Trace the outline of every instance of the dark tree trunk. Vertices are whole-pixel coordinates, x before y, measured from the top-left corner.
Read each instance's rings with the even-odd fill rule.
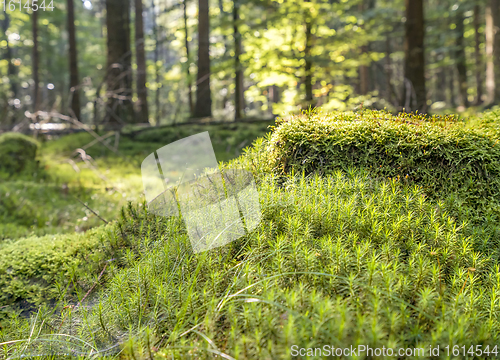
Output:
[[[220,13],[220,26],[223,30],[225,28],[225,24],[227,17],[227,15],[225,11],[224,12],[223,0],[218,1]],[[228,57],[229,49],[228,41],[227,37],[223,31],[222,39],[223,37],[224,49],[223,58],[225,61]],[[223,109],[226,109],[227,102],[229,101],[229,92],[227,91],[223,97],[222,101],[222,105]],[[224,83],[226,83],[226,78],[224,78]]]
[[[405,50],[405,84],[403,94],[403,106],[408,110],[417,110],[425,113],[427,109],[425,69],[425,53],[424,40],[425,36],[424,17],[424,7],[423,0],[405,0],[406,4],[405,42],[404,46]]]
[[[244,95],[243,72],[242,65],[240,60],[241,52],[242,52],[241,35],[238,28],[239,24],[239,7],[238,0],[235,0],[233,4],[233,21],[235,56],[235,120],[241,119],[243,115],[244,103]]]
[[[198,39],[199,43],[198,50],[198,69],[196,95],[196,105],[194,115],[195,118],[212,117],[211,104],[210,76],[209,33],[210,29],[209,22],[209,4],[208,0],[199,0],[199,11],[198,34]]]
[[[370,90],[370,67],[366,64],[362,64],[359,68],[359,78],[360,82],[359,89],[359,93],[362,95],[367,95]],[[362,13],[367,10],[373,8],[375,4],[374,1],[368,0],[370,1],[364,0],[359,4],[359,12]],[[368,53],[370,48],[369,43],[361,46],[360,50],[363,58]]]
[[[149,123],[148,95],[146,85],[147,80],[146,67],[145,44],[143,17],[143,5],[142,0],[135,0],[135,31],[136,51],[137,73],[136,83],[138,100],[136,104],[137,113],[136,114],[138,123]]]
[[[189,31],[187,23],[187,0],[183,0],[183,12],[184,22],[185,42],[186,56],[187,60],[186,65],[186,70],[188,90],[188,94],[189,108],[190,116],[193,116],[194,110],[193,98],[192,93],[192,85],[190,69],[190,54],[189,39],[188,41],[189,35]]]
[[[80,102],[79,91],[78,87],[80,82],[79,78],[78,63],[78,57],[76,36],[76,32],[74,10],[74,0],[67,0],[67,8],[68,14],[67,18],[68,24],[69,50],[69,59],[70,81],[71,105],[72,115],[79,119],[81,118],[80,109],[81,109]]]
[[[490,105],[499,101],[500,99],[500,29],[500,0],[489,0],[486,9],[486,63],[487,61],[486,80],[487,104]]]
[[[39,74],[39,53],[38,30],[38,12],[33,10],[32,17],[32,24],[33,40],[34,44],[33,47],[32,64],[33,80],[34,84],[33,99],[33,109],[35,112],[39,110],[40,105]]]
[[[160,125],[161,115],[160,92],[160,74],[159,70],[158,65],[160,50],[159,28],[157,20],[157,13],[155,3],[156,2],[152,1],[152,7],[153,29],[153,33],[155,42],[154,57],[155,79],[156,84],[155,89],[155,125],[158,126]]]
[[[118,129],[127,123],[134,122],[134,112],[132,104],[132,79],[130,35],[130,4],[129,0],[106,0],[107,47],[107,65],[108,69],[107,78],[107,86],[108,98],[106,119],[111,128]]]
[[[470,106],[469,105],[468,97],[467,74],[467,70],[465,49],[464,40],[464,14],[462,9],[459,9],[456,16],[456,46],[455,57],[456,65],[458,76],[459,86],[460,104],[466,107]]]
[[[476,94],[477,92],[475,104],[479,106],[482,102],[483,91],[482,82],[482,60],[480,46],[481,42],[480,27],[480,13],[481,9],[480,5],[475,5],[474,10],[474,19],[475,41],[475,59],[476,67],[475,71],[476,85]]]
[[[17,70],[16,66],[12,63],[13,57],[13,53],[7,38],[6,42],[6,46],[5,59],[8,62],[7,67],[8,74],[10,87],[12,92],[12,97],[16,100],[18,96],[17,75]],[[3,33],[6,34],[10,26],[10,18],[8,13],[4,11],[4,19],[0,22],[2,29]]]

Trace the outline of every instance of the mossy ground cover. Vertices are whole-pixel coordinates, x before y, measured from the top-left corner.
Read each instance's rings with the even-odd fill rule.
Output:
[[[284,133],[285,123],[239,158],[225,166],[250,168],[256,176],[264,220],[255,231],[227,246],[196,255],[192,253],[184,225],[180,219],[154,217],[143,207],[132,206],[125,210],[112,232],[115,239],[124,239],[110,265],[101,262],[97,268],[106,268],[106,276],[97,281],[99,272],[93,268],[80,272],[87,286],[75,287],[72,300],[61,296],[61,302],[52,306],[42,306],[27,319],[12,315],[1,324],[0,341],[4,357],[46,353],[57,348],[59,353],[93,357],[102,349],[109,357],[171,359],[210,359],[217,355],[229,359],[290,359],[291,346],[318,347],[328,344],[340,347],[363,344],[373,347],[422,347],[456,345],[481,345],[492,349],[500,343],[500,249],[495,246],[495,235],[486,218],[479,224],[476,212],[470,212],[472,221],[463,221],[453,212],[465,202],[460,196],[441,198],[431,195],[429,188],[400,176],[378,176],[369,167],[352,165],[327,171],[292,171],[273,165],[278,153],[266,151],[277,144],[274,137]],[[476,136],[492,136],[497,130],[498,119],[488,113],[489,120],[476,120],[484,127]],[[469,124],[436,120],[430,125],[422,121],[422,126],[467,128]],[[75,297],[81,300],[92,283],[101,284],[75,309]],[[304,131],[298,134],[312,141],[317,137]],[[495,152],[490,148],[486,155],[494,158]]]

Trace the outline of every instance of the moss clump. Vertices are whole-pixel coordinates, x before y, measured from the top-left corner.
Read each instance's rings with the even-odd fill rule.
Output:
[[[36,159],[38,147],[38,143],[30,137],[17,133],[6,133],[0,135],[0,177],[7,177],[22,173],[22,172],[35,171],[38,165]]]
[[[491,131],[491,127],[468,128],[454,117],[428,117],[412,114],[402,114],[395,116],[384,112],[366,111],[359,113],[335,113],[326,115],[314,114],[294,117],[283,121],[274,131],[268,143],[270,166],[280,174],[303,171],[307,174],[317,172],[326,174],[336,170],[347,170],[352,167],[368,169],[374,178],[398,178],[405,182],[420,185],[428,196],[434,199],[445,199],[451,195],[461,200],[464,204],[483,213],[500,211],[500,144],[495,131]]]

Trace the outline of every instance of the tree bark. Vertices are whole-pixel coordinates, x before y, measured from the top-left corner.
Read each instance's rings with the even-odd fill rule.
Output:
[[[238,28],[239,24],[239,7],[238,0],[234,0],[233,5],[233,23],[235,55],[235,120],[241,119],[243,115],[244,105],[244,95],[243,72],[242,65],[240,60],[241,52],[242,52],[241,35]]]
[[[194,115],[195,118],[212,117],[211,104],[210,75],[209,34],[210,30],[209,21],[209,4],[208,0],[199,0],[199,12],[198,35],[199,46],[198,47],[198,69],[197,78],[196,99],[196,103]]]
[[[135,31],[136,51],[137,73],[136,83],[138,100],[136,106],[137,111],[136,113],[137,121],[141,123],[149,123],[148,94],[146,86],[147,78],[146,67],[145,44],[143,14],[143,5],[142,0],[135,0]]]
[[[500,0],[489,0],[487,5],[485,14],[486,16],[486,61],[487,65],[486,76],[486,86],[487,104],[490,105],[500,100],[500,58]]]
[[[360,82],[359,89],[359,93],[362,95],[367,95],[370,90],[370,68],[367,64],[363,64],[359,66],[359,78]],[[365,10],[370,9],[375,5],[373,1],[369,1],[363,0],[359,5],[358,11],[362,14]],[[361,46],[360,50],[361,50],[362,57],[369,52],[369,46],[370,45],[366,44]],[[362,24],[362,28],[364,27]]]
[[[456,45],[455,58],[459,84],[459,88],[460,104],[466,107],[470,106],[469,105],[468,96],[467,73],[466,56],[465,52],[464,37],[464,22],[465,18],[463,10],[459,8],[457,12],[456,19]]]
[[[483,82],[482,75],[482,59],[480,47],[481,42],[480,27],[480,13],[481,9],[480,5],[475,5],[474,10],[474,19],[475,41],[475,57],[476,69],[475,73],[476,83],[476,99],[475,104],[479,106],[482,102],[483,93],[482,80]]]
[[[106,120],[112,129],[118,129],[127,123],[134,122],[134,113],[132,103],[132,75],[131,60],[132,56],[130,42],[130,4],[129,0],[106,0],[107,47],[107,66],[108,70],[106,82],[108,99]]]
[[[160,74],[158,66],[160,50],[159,28],[157,20],[157,12],[155,2],[155,0],[152,0],[152,4],[153,34],[155,42],[154,57],[155,81],[156,84],[155,89],[155,125],[160,126],[161,115],[160,92]]]
[[[33,40],[34,44],[33,46],[32,65],[33,87],[34,85],[33,98],[33,109],[35,112],[39,110],[40,105],[39,74],[39,53],[38,30],[38,12],[33,10],[32,17],[32,24]]]
[[[184,22],[185,42],[186,56],[187,60],[186,67],[187,82],[188,90],[188,96],[190,116],[193,116],[194,110],[193,98],[192,93],[192,85],[190,69],[190,54],[189,39],[188,41],[189,35],[189,31],[187,23],[187,0],[183,0],[183,12]]]
[[[78,63],[78,55],[77,48],[76,33],[74,9],[74,0],[67,0],[67,8],[68,14],[67,18],[68,26],[69,48],[69,60],[70,80],[71,104],[72,115],[79,119],[81,118],[81,107],[80,102],[79,91],[78,87],[80,82],[79,78]]]
[[[8,37],[6,40],[6,48],[5,59],[8,62],[7,67],[8,74],[10,87],[12,92],[12,97],[17,100],[18,96],[17,75],[17,69],[13,62],[13,54],[12,49],[9,44]],[[4,11],[4,19],[0,22],[3,33],[6,34],[10,26],[10,18],[8,13]]]
[[[425,70],[425,49],[424,40],[425,36],[424,17],[424,7],[423,0],[405,0],[406,4],[405,43],[404,41],[405,57],[405,64],[404,68],[405,78],[404,94],[402,103],[406,110],[417,110],[421,112],[427,112],[427,106]]]

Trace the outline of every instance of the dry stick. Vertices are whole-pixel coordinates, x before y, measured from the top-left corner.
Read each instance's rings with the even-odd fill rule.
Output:
[[[98,278],[94,284],[88,291],[82,299],[75,307],[75,310],[78,306],[82,305],[81,304],[92,291],[95,288],[102,276],[107,267],[108,264],[106,264],[101,272],[98,277]]]
[[[108,224],[110,223],[104,219],[97,213],[87,205],[84,203],[79,199],[75,196],[73,196],[74,198],[89,210],[101,220],[105,223]]]

